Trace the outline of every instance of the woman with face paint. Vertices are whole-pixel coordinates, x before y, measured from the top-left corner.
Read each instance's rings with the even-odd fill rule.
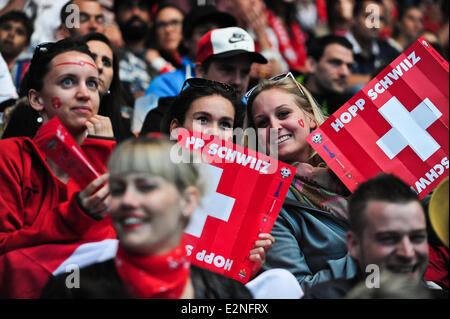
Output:
[[[103,175],[93,181],[83,189],[51,160],[40,151],[34,140],[27,137],[16,137],[0,140],[0,193],[0,255],[15,249],[49,243],[64,243],[78,241],[92,241],[116,237],[109,218],[101,218],[108,213],[109,190],[106,184],[107,175]],[[69,39],[65,39],[58,42],[39,45],[36,49],[30,66],[23,83],[28,93],[29,104],[40,116],[42,124],[57,116],[72,137],[81,148],[96,171],[102,173],[106,172],[105,164],[116,143],[112,140],[113,132],[109,118],[98,115],[99,101],[99,74],[93,58],[86,44]]]
[[[326,280],[354,275],[356,267],[347,253],[345,237],[348,229],[347,202],[348,191],[307,142],[306,138],[311,132],[325,121],[325,117],[322,113],[320,107],[307,89],[297,82],[291,73],[285,73],[268,80],[264,80],[246,94],[247,104],[246,126],[257,130],[258,143],[272,152],[271,156],[295,166],[297,170],[286,199],[271,233],[275,238],[275,243],[268,252],[264,268],[286,268],[294,274],[302,287],[306,288]]]
[[[185,160],[178,163],[168,160],[172,149],[178,146],[166,137],[142,137],[125,141],[116,148],[109,162],[109,182],[111,193],[111,217],[119,239],[118,247],[106,261],[93,264],[80,270],[80,287],[76,289],[69,289],[66,284],[67,273],[51,279],[42,292],[42,298],[122,298],[159,299],[185,299],[200,298],[204,299],[253,298],[249,290],[240,282],[189,264],[183,239],[183,233],[204,192],[202,166]]]
[[[130,124],[129,120],[122,117],[121,112],[121,87],[119,73],[118,59],[109,41],[103,34],[97,33],[90,33],[75,40],[87,43],[89,49],[92,53],[99,75],[98,92],[100,96],[100,102],[98,115],[86,123],[90,134],[96,134],[94,126],[91,122],[96,120],[101,117],[109,117],[116,142],[120,142],[125,139],[134,136],[130,129]],[[25,136],[33,138],[42,123],[41,118],[38,111],[32,108],[26,103],[19,104],[12,110],[8,125],[2,138]],[[56,109],[61,102],[56,97],[51,103]],[[20,94],[28,97],[28,92],[25,88]],[[103,123],[108,123],[105,118]]]

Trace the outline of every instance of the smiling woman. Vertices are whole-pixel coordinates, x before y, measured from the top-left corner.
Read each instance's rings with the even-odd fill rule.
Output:
[[[111,198],[111,215],[119,240],[117,252],[113,258],[106,261],[91,265],[80,270],[80,289],[70,289],[65,285],[68,274],[63,274],[51,279],[44,290],[42,298],[150,298],[167,299],[181,298],[185,299],[196,298],[252,298],[250,291],[240,282],[189,264],[183,241],[183,232],[203,194],[203,183],[200,165],[186,161],[175,163],[169,160],[172,148],[178,146],[165,137],[143,137],[126,141],[119,145],[114,152],[109,162]]]
[[[26,247],[57,242],[90,241],[116,237],[108,218],[102,219],[107,210],[107,203],[109,199],[109,190],[105,183],[108,175],[103,175],[93,181],[83,189],[39,150],[34,140],[27,137],[16,137],[0,140],[0,148],[5,149],[0,154],[0,191],[2,195],[0,199],[0,254],[13,250]],[[56,116],[79,145],[97,172],[106,173],[105,163],[116,143],[109,139],[112,135],[110,119],[98,115],[99,102],[98,83],[98,71],[91,53],[84,43],[68,39],[57,42],[39,45],[36,49],[30,66],[23,83],[25,89],[28,93],[29,105],[41,116],[41,121],[45,123]],[[87,133],[103,137],[102,138],[86,137]]]
[[[356,269],[346,249],[345,238],[348,229],[347,204],[346,196],[350,193],[330,170],[307,142],[306,137],[316,128],[325,121],[325,117],[309,91],[295,80],[290,72],[275,77],[269,80],[264,80],[246,94],[248,104],[247,111],[246,126],[256,129],[259,142],[265,145],[265,149],[278,151],[271,155],[298,168],[282,209],[276,221],[271,233],[275,238],[275,242],[267,254],[267,263],[263,266],[267,269],[280,267],[291,271],[304,289],[322,281],[353,275]],[[276,140],[270,140],[271,131],[276,133]]]

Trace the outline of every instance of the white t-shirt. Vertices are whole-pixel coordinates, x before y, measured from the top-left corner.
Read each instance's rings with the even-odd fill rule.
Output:
[[[1,54],[0,55],[0,103],[5,101],[9,99],[17,99],[18,97],[15,86],[14,86],[12,78],[7,65]]]

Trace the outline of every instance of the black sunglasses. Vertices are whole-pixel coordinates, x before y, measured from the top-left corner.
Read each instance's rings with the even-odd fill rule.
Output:
[[[54,47],[55,43],[53,42],[44,42],[39,44],[38,44],[35,49],[35,53],[45,54],[47,53]]]
[[[231,86],[227,84],[220,82],[205,79],[201,78],[190,78],[185,81],[180,92],[180,93],[184,91],[185,89],[189,87],[196,88],[210,88],[210,87],[228,94],[232,94],[236,95],[236,93],[235,89]]]

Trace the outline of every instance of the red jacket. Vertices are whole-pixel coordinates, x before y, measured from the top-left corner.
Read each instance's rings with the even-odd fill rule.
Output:
[[[81,210],[77,203],[75,194],[82,189],[70,178],[66,186],[54,176],[46,162],[45,157],[39,150],[34,142],[28,138],[20,137],[0,140],[0,255],[15,249],[50,243],[67,243],[77,241],[95,241],[116,236],[109,217],[97,222]],[[101,173],[106,173],[106,163],[116,143],[108,139],[86,138],[81,148],[97,171]]]
[[[73,268],[66,268],[67,265],[74,266],[79,269],[91,264],[103,261],[115,255],[115,250],[117,246],[116,240],[109,239],[104,241],[84,243],[47,244],[19,249],[0,255],[0,299],[9,298],[32,299],[40,298],[42,290],[52,275],[56,275],[64,272],[69,274],[75,273]],[[83,285],[83,279],[78,277],[80,285]]]

